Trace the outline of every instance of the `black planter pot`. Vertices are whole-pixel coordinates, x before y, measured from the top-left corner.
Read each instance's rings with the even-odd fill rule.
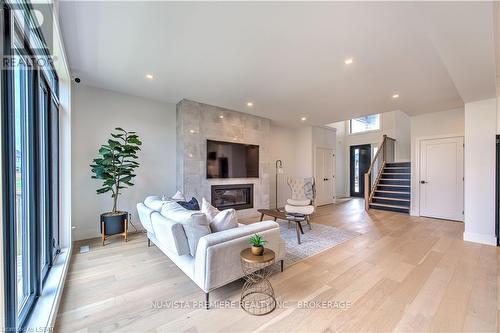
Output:
[[[100,219],[101,223],[100,222],[101,234],[103,233],[102,227],[104,223],[105,235],[123,234],[125,231],[125,222],[128,218],[128,212],[124,212],[110,213],[104,213],[100,215]]]

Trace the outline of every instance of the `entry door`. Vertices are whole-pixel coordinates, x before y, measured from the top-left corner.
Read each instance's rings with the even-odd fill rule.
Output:
[[[420,148],[420,180],[419,184],[420,202],[420,215],[430,217],[461,221],[463,221],[464,189],[464,144],[463,136],[451,138],[426,140],[421,141]]]
[[[324,205],[333,203],[334,197],[334,164],[335,166],[334,158],[334,154],[332,149],[322,148],[316,148],[315,172],[316,190],[316,205]]]
[[[364,197],[364,187],[365,189],[364,177],[370,166],[371,162],[371,147],[370,143],[365,145],[351,146],[350,149],[350,195],[353,197]]]

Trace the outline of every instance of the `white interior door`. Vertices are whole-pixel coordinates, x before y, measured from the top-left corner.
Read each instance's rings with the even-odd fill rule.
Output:
[[[316,205],[324,205],[333,203],[334,197],[334,189],[335,185],[334,180],[335,175],[334,168],[335,163],[334,158],[334,154],[332,149],[322,148],[316,148],[315,172],[316,188]]]
[[[464,154],[463,137],[454,137],[452,138],[422,140],[420,144],[420,177],[419,181],[420,205],[420,215],[430,217],[454,220],[463,221],[464,183],[463,179],[464,175]]]

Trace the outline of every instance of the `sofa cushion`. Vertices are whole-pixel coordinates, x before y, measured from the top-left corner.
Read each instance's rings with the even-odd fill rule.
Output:
[[[189,201],[177,201],[177,205],[178,204],[185,208],[189,210],[194,210],[199,211],[200,209],[199,204],[196,198],[192,197],[193,198]]]
[[[161,215],[173,221],[180,223],[187,223],[191,217],[191,215],[198,211],[194,211],[188,210],[180,205],[174,201],[170,201],[164,203],[161,209]]]
[[[191,219],[187,223],[183,224],[184,230],[188,241],[190,253],[193,257],[195,255],[198,243],[200,238],[211,233],[210,226],[205,214],[201,213],[196,213],[191,215]]]
[[[238,227],[238,221],[235,209],[228,209],[220,212],[210,221],[210,228],[212,232],[218,232]]]
[[[154,235],[157,240],[161,243],[164,248],[171,252],[180,256],[185,255],[189,255],[190,251],[188,241],[182,224],[173,220],[166,218],[158,212],[153,212],[151,215],[151,220],[154,231]]]
[[[157,196],[148,196],[144,201],[144,205],[149,208],[155,211],[160,211],[162,207],[162,205],[166,202],[161,200],[161,197]]]

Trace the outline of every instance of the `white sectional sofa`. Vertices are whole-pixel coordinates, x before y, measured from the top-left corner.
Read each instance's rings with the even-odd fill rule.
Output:
[[[148,245],[152,242],[160,249],[189,277],[205,292],[208,309],[209,292],[240,278],[243,276],[240,261],[240,252],[244,249],[249,247],[249,237],[258,232],[267,242],[266,247],[272,249],[276,254],[276,262],[281,261],[281,270],[283,270],[283,261],[286,252],[285,243],[281,236],[279,226],[275,221],[265,221],[247,225],[239,224],[237,228],[230,229],[206,235],[200,238],[194,256],[190,254],[188,239],[183,226],[186,222],[185,218],[172,219],[172,215],[165,211],[166,202],[161,200],[159,196],[148,197],[143,203],[136,204],[141,223],[147,231]],[[189,216],[188,212],[201,213],[197,211],[191,211],[186,210],[179,215]]]

